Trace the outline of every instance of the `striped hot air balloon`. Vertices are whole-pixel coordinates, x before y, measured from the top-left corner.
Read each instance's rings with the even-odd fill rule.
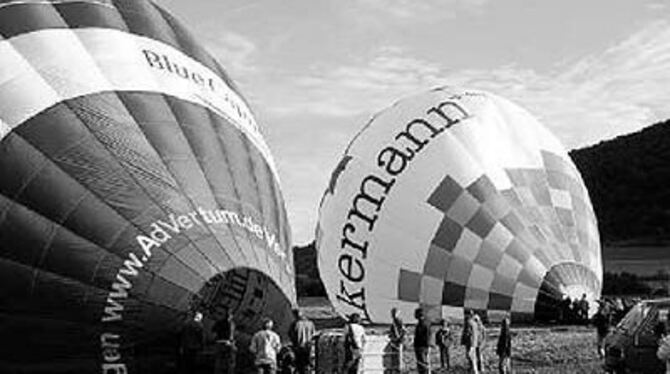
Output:
[[[174,18],[153,3],[142,0],[63,0],[59,1],[2,1],[0,7],[0,266],[0,372],[135,373],[158,373],[175,366],[171,359],[152,359],[176,352],[176,338],[190,311],[203,311],[207,324],[220,317],[224,306],[232,309],[241,334],[255,331],[264,315],[271,315],[279,331],[285,330],[296,297],[289,228],[275,165],[249,106],[223,69]]]
[[[321,275],[330,298],[339,312],[345,314],[356,312],[375,322],[388,321],[390,308],[397,307],[409,315],[414,308],[422,307],[435,315],[461,317],[464,310],[474,310],[493,319],[511,312],[515,320],[549,318],[563,296],[580,297],[584,294],[592,301],[599,296],[602,282],[601,253],[596,221],[587,191],[578,172],[558,140],[523,109],[505,99],[483,92],[450,88],[440,88],[398,102],[375,116],[353,139],[336,169],[322,201],[317,232],[318,261]]]

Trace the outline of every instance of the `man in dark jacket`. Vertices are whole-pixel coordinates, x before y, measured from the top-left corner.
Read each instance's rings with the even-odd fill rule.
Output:
[[[587,300],[586,294],[583,294],[581,299],[579,300],[578,304],[579,322],[583,324],[589,323],[588,322],[589,307],[589,303]]]
[[[298,308],[293,311],[295,318],[289,328],[289,336],[294,352],[296,370],[297,374],[306,374],[310,371],[312,345],[315,332],[315,328],[314,323],[307,318]]]
[[[440,328],[436,334],[436,342],[438,347],[440,351],[440,359],[442,368],[450,369],[450,354],[449,350],[452,343],[452,330],[447,319],[442,319]]]
[[[507,374],[511,373],[511,341],[510,320],[510,316],[505,316],[501,322],[501,329],[496,348],[496,352],[499,358],[498,368],[499,370],[499,374]]]
[[[593,323],[596,328],[597,335],[597,339],[596,343],[598,356],[602,359],[604,356],[604,340],[609,331],[610,326],[611,324],[610,315],[607,310],[604,303],[601,303],[597,312],[593,318]]]
[[[201,352],[204,346],[204,329],[202,323],[203,314],[199,312],[195,312],[192,319],[185,325],[181,333],[180,347],[181,365],[183,374],[196,372],[196,359],[199,352]]]
[[[233,315],[231,311],[226,308],[223,313],[224,317],[219,320],[214,324],[213,329],[216,339],[215,374],[232,374],[235,372],[236,360],[236,355],[237,351],[235,343],[235,323],[233,319]]]
[[[414,340],[413,344],[415,352],[418,373],[420,374],[429,373],[430,369],[429,356],[429,350],[431,337],[430,336],[430,326],[425,317],[422,309],[415,309],[415,317],[417,320],[417,324],[415,329]]]

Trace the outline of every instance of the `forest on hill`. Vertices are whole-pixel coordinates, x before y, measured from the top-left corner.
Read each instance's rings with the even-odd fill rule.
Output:
[[[670,242],[670,164],[670,120],[648,127],[638,132],[622,136],[587,147],[571,151],[570,155],[581,173],[590,195],[598,221],[602,241],[604,245],[618,243],[657,244]]]

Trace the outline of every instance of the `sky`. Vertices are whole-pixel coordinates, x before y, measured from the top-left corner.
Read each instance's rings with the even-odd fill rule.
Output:
[[[295,245],[311,242],[318,217],[318,205],[331,173],[350,141],[371,116],[400,99],[444,84],[484,90],[506,97],[530,111],[561,140],[567,149],[579,148],[634,131],[670,117],[670,2],[663,0],[357,0],[155,0],[179,19],[224,66],[251,105],[277,163]]]

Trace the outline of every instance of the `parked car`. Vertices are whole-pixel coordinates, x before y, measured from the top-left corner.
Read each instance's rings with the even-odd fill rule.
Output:
[[[665,299],[649,300],[642,301],[635,305],[606,337],[604,342],[605,352],[605,371],[609,373],[640,373],[649,374],[665,372],[665,363],[660,361],[656,356],[660,335],[665,329],[668,323],[668,314],[670,310],[670,298]]]

